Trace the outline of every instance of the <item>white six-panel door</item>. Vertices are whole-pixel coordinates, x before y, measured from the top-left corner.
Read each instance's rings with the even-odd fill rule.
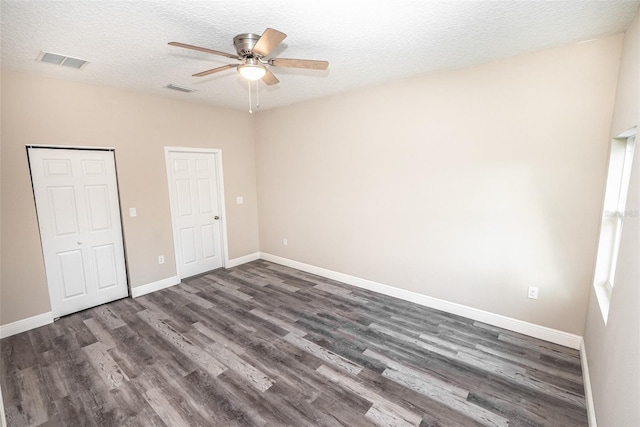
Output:
[[[58,317],[127,296],[128,292],[114,158],[112,151],[34,148],[30,147],[28,151],[46,272],[52,307],[53,316]]]
[[[215,153],[205,152],[167,151],[167,165],[177,264],[180,279],[215,269],[223,266],[223,258],[221,232],[221,206],[218,196],[218,175]]]

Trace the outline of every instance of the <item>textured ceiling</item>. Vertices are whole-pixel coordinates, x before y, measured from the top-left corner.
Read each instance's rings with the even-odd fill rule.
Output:
[[[237,109],[248,109],[248,85],[234,69],[202,78],[190,77],[194,73],[234,62],[223,57],[167,46],[171,40],[234,53],[232,38],[239,33],[251,32],[261,34],[267,26],[285,32],[289,37],[269,56],[329,60],[328,71],[319,71],[272,68],[281,84],[268,87],[260,82],[261,109],[266,109],[439,70],[455,68],[623,32],[632,20],[640,0],[618,1],[409,1],[303,0],[115,1],[1,1],[2,68],[71,80],[128,89]],[[35,61],[40,51],[54,52],[91,61],[85,69],[78,70]],[[169,83],[196,89],[195,93],[185,94],[164,88]]]

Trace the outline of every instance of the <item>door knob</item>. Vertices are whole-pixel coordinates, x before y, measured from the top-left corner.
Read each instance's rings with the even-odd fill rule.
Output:
[[[219,216],[214,216],[214,220],[219,220]]]
[[[82,242],[80,241],[77,242],[78,245],[82,245]]]

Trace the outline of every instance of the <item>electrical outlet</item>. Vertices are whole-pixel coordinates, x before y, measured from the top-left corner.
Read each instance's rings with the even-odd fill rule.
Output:
[[[284,246],[288,246],[288,240],[287,238],[283,238],[283,244]]]
[[[164,264],[165,260],[163,255],[159,255],[161,256],[158,256],[158,263],[160,264]]]
[[[528,298],[533,299],[538,299],[538,289],[539,288],[530,286],[528,289]]]

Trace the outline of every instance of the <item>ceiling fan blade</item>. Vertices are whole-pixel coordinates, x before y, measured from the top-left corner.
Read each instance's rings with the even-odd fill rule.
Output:
[[[270,70],[266,69],[266,74],[262,77],[262,81],[268,85],[273,85],[279,83],[279,81],[277,78]]]
[[[192,75],[195,77],[201,77],[216,73],[222,71],[232,68],[237,68],[238,66],[239,65],[230,64],[212,69],[198,73]]]
[[[232,54],[201,47],[182,43],[178,42],[170,42],[169,45],[190,49],[222,56],[234,59],[241,59],[239,56]]]
[[[326,61],[295,59],[277,58],[273,58],[268,61],[269,64],[274,66],[281,67],[301,68],[305,69],[326,70],[330,62]]]
[[[260,38],[256,43],[252,50],[252,52],[263,57],[267,56],[270,52],[284,40],[287,36],[286,34],[279,31],[271,28],[267,28],[263,33]]]

